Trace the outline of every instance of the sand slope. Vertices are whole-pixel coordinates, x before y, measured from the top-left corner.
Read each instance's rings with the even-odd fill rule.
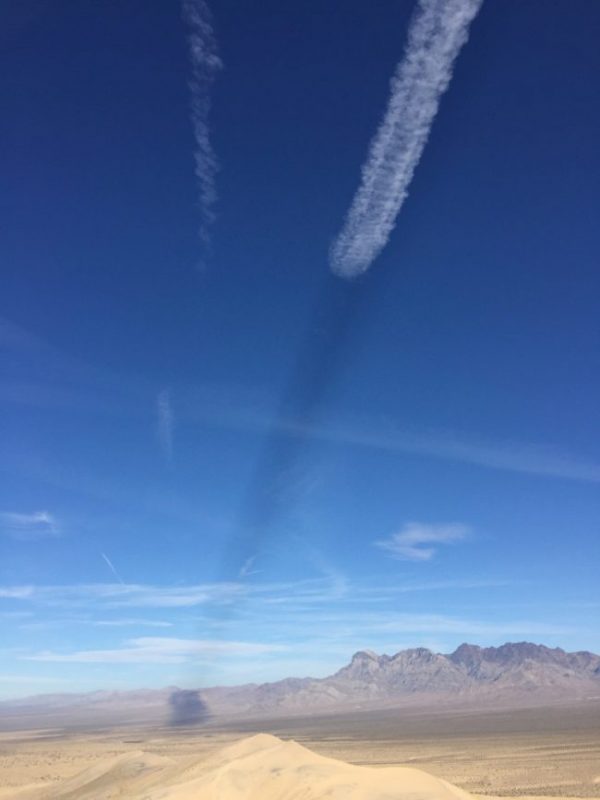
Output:
[[[118,798],[144,800],[470,800],[470,794],[414,768],[394,767],[377,769],[353,765],[320,756],[292,741],[285,742],[271,735],[260,734],[238,742],[197,763],[177,764],[170,759],[139,751],[125,754],[103,762],[56,786],[29,790],[18,797],[27,800],[111,800]]]
[[[148,788],[160,784],[176,773],[176,764],[172,759],[141,751],[133,751],[103,761],[56,785],[50,786],[36,786],[21,790],[20,794],[14,795],[20,800],[112,800],[112,798],[130,798],[146,797]],[[0,793],[0,800],[10,795]]]

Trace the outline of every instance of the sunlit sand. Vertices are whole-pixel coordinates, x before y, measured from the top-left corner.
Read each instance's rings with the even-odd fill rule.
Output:
[[[218,800],[398,800],[463,800],[487,797],[584,798],[599,797],[600,735],[596,708],[564,708],[559,711],[529,710],[490,714],[404,715],[401,720],[396,713],[303,720],[290,719],[271,723],[278,736],[224,726],[182,730],[163,728],[115,728],[111,730],[64,733],[54,730],[0,734],[0,800]]]
[[[25,798],[102,798],[125,797],[142,800],[286,800],[317,800],[321,798],[356,800],[415,800],[468,800],[468,793],[423,771],[409,767],[391,767],[379,769],[354,765],[321,756],[293,741],[283,741],[271,735],[259,734],[242,740],[197,763],[190,764],[183,768],[170,758],[136,751],[105,760],[57,786],[25,788],[18,796]]]

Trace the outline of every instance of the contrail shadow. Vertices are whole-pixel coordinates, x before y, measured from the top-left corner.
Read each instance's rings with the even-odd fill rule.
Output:
[[[286,486],[286,480],[299,461],[311,437],[309,431],[315,422],[331,388],[347,363],[346,354],[364,319],[366,309],[371,308],[372,294],[379,282],[370,277],[351,282],[341,281],[328,275],[325,279],[309,323],[303,345],[293,367],[287,387],[282,396],[277,414],[265,436],[264,445],[238,514],[238,535],[229,542],[223,560],[221,579],[230,579],[238,576],[240,568],[272,535],[274,525],[289,509],[294,500],[293,488]]]

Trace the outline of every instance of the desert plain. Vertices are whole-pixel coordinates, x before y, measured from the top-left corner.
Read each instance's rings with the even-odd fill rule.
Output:
[[[405,780],[407,795],[422,798],[464,797],[463,793],[489,797],[525,797],[600,798],[600,701],[586,703],[505,710],[397,709],[312,716],[210,723],[199,727],[128,726],[100,729],[89,728],[4,731],[0,735],[0,799],[37,800],[44,798],[122,798],[131,796],[127,781],[144,774],[149,785],[148,798],[247,798],[268,798],[264,776],[285,778],[287,769],[311,781],[311,794],[276,794],[272,797],[402,797],[392,792]],[[254,771],[263,783],[258,793],[239,781],[239,776]],[[238,771],[224,783],[223,765],[226,761],[238,764]],[[353,770],[324,759],[331,759],[368,770]],[[352,794],[348,776],[356,777],[356,793]],[[332,790],[332,775],[339,775],[340,786]],[[447,795],[446,782],[458,790]],[[428,789],[419,789],[418,780],[426,781]],[[360,786],[372,783],[373,793]],[[188,781],[177,789],[185,775]],[[220,784],[213,784],[218,773]],[[380,787],[389,785],[389,793]]]

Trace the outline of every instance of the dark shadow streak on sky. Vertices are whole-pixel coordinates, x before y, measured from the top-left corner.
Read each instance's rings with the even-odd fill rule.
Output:
[[[310,433],[302,435],[301,430],[309,431],[317,421],[324,402],[347,363],[350,350],[367,318],[374,313],[376,298],[386,282],[384,269],[378,276],[370,275],[348,282],[326,273],[315,301],[302,346],[292,365],[290,377],[279,404],[279,408],[266,433],[263,448],[237,514],[236,535],[223,543],[223,554],[220,571],[215,577],[217,581],[239,581],[242,566],[258,555],[280,530],[279,523],[290,511],[294,503],[294,484],[298,477],[294,472],[311,440]],[[245,598],[241,597],[237,602],[217,607],[212,614],[213,619],[224,623],[233,618]],[[197,675],[197,685],[208,685]],[[288,434],[285,429],[291,425],[293,429]],[[284,482],[291,476],[291,485]]]
[[[348,352],[361,326],[365,313],[372,312],[372,293],[375,282],[368,279],[348,282],[326,275],[309,322],[303,345],[295,360],[287,386],[281,397],[278,411],[266,434],[262,451],[238,513],[237,536],[229,541],[224,552],[220,578],[224,580],[238,579],[241,566],[257,554],[273,535],[281,518],[287,514],[294,499],[293,485],[286,485],[287,479],[295,480],[295,469],[311,439],[310,434],[297,433],[303,430],[309,431],[317,421],[322,407],[348,360]],[[295,429],[287,434],[285,428],[290,425]]]

